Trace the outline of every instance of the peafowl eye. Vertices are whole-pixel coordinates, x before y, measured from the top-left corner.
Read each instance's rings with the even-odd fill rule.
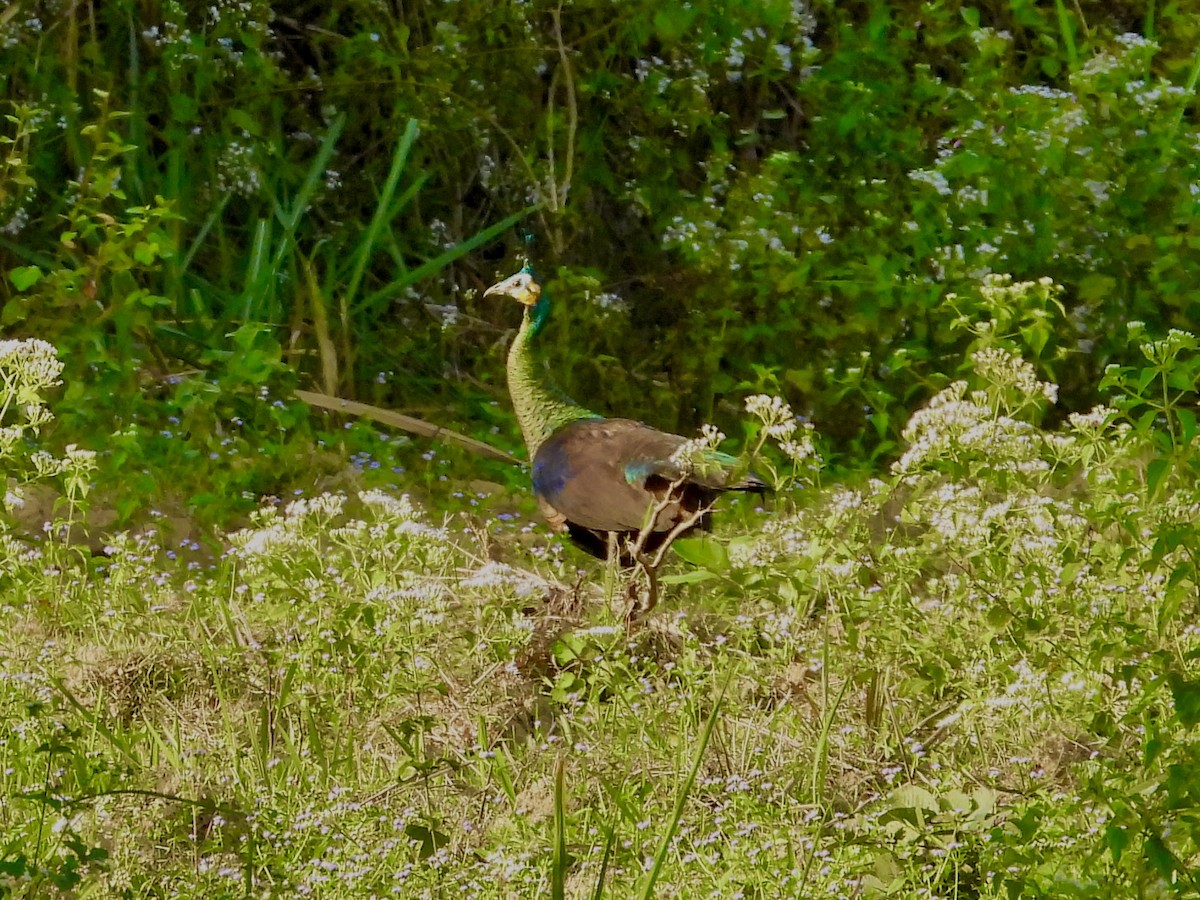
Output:
[[[679,534],[679,526],[708,528],[708,510],[718,493],[730,490],[764,492],[768,486],[754,474],[734,475],[734,457],[709,451],[699,463],[675,458],[687,439],[629,419],[601,417],[570,400],[548,382],[536,356],[535,343],[550,314],[550,300],[528,264],[520,272],[486,290],[484,297],[506,296],[525,306],[522,322],[507,355],[507,381],[513,404],[531,462],[533,488],[543,513],[554,530],[566,530],[576,545],[603,559],[615,546],[628,548],[645,526],[648,531],[639,549],[648,554]],[[626,551],[621,560],[627,564],[635,562]]]

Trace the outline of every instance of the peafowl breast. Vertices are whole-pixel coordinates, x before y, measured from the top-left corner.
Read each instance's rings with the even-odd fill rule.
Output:
[[[688,439],[629,419],[602,417],[573,402],[548,382],[534,346],[550,314],[550,301],[527,264],[520,272],[486,290],[485,297],[504,296],[524,305],[523,321],[506,357],[508,387],[531,462],[533,488],[545,518],[554,530],[566,530],[577,546],[604,559],[614,535],[619,543],[631,540],[646,526],[649,530],[642,549],[651,553],[682,524],[694,520],[694,527],[708,528],[708,509],[718,494],[729,490],[764,492],[768,486],[754,474],[734,475],[734,458],[722,453],[707,451],[700,460],[676,458]]]

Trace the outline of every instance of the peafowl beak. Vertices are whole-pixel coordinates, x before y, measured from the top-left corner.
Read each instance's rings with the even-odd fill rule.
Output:
[[[484,293],[483,297],[506,296],[526,306],[531,307],[537,303],[541,293],[541,287],[530,272],[522,271],[488,288]]]

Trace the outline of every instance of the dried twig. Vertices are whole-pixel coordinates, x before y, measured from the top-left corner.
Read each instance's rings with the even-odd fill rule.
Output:
[[[628,550],[640,573],[644,573],[647,580],[647,597],[644,607],[636,610],[637,602],[635,587],[639,576],[636,572],[629,585],[630,607],[626,614],[626,620],[633,621],[648,613],[656,606],[658,597],[657,571],[670,547],[677,538],[699,523],[712,508],[711,504],[703,506],[676,524],[668,533],[652,557],[648,558],[645,553],[645,547],[660,514],[672,504],[680,502],[682,496],[678,493],[689,473],[685,473],[671,483],[661,499],[650,509],[634,543]]]
[[[375,420],[421,436],[454,444],[483,455],[513,463],[518,462],[513,456],[484,442],[445,428],[396,412],[367,404],[304,390],[296,390],[295,395],[304,402],[321,408]]]

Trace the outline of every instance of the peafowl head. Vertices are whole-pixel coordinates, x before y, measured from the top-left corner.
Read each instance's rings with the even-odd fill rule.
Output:
[[[534,307],[538,302],[542,293],[542,288],[534,276],[531,268],[527,265],[514,275],[488,288],[484,293],[484,297],[505,296],[515,300],[527,307]]]

